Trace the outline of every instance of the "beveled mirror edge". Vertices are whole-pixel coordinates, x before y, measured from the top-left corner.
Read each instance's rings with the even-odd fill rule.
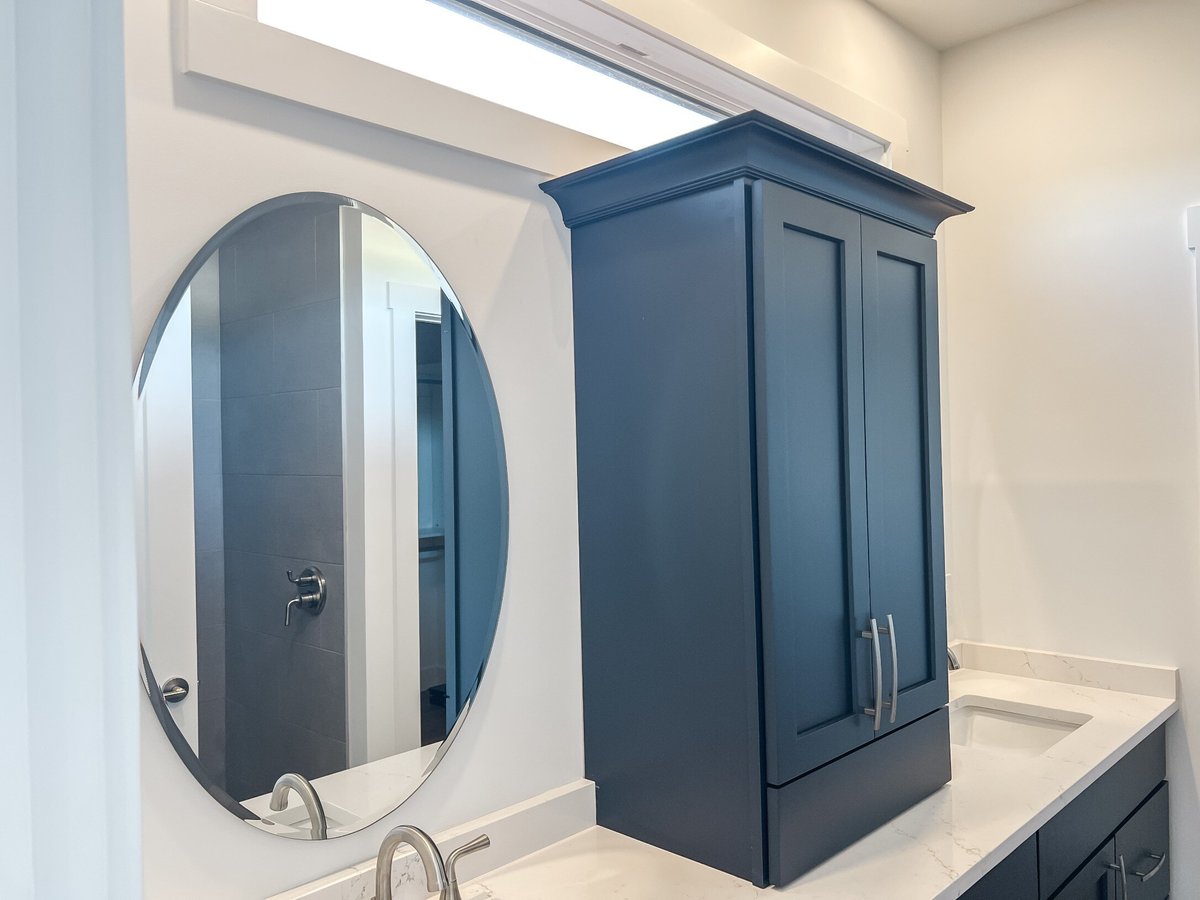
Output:
[[[468,718],[489,663],[504,606],[509,554],[509,485],[506,446],[494,383],[476,332],[444,273],[410,232],[376,208],[348,196],[330,192],[295,192],[266,199],[242,211],[213,234],[196,252],[178,276],[151,326],[134,374],[135,399],[140,398],[153,360],[171,318],[200,269],[229,237],[260,217],[290,206],[308,203],[328,203],[357,209],[384,222],[406,240],[441,281],[443,297],[454,307],[481,365],[491,413],[500,478],[500,564],[492,603],[497,612],[485,637],[488,650],[469,689],[465,693],[461,711],[412,790],[382,815],[328,836],[326,840],[352,835],[371,827],[391,816],[423,786],[444,758]],[[261,819],[217,785],[200,762],[162,700],[145,647],[139,637],[139,674],[150,705],[177,757],[194,779],[223,807],[250,826]],[[302,833],[286,834],[255,827],[255,831],[293,840],[307,840]]]

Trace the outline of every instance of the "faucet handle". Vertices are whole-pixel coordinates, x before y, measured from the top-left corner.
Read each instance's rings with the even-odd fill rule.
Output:
[[[461,900],[456,870],[458,860],[463,856],[488,848],[490,844],[490,839],[487,834],[481,834],[466,844],[450,852],[446,858],[446,867],[448,886],[447,900]]]

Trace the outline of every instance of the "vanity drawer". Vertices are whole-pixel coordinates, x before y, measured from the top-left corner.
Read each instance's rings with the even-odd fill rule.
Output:
[[[1121,826],[1116,835],[1116,851],[1119,861],[1123,861],[1126,871],[1127,890],[1121,900],[1165,900],[1169,894],[1170,880],[1169,843],[1169,787],[1164,781],[1130,819]]]
[[[768,883],[784,885],[838,853],[854,841],[889,821],[946,784],[951,776],[948,734],[949,722],[948,711],[945,707],[870,743],[779,788],[766,788],[768,827]]]
[[[1038,892],[1037,834],[1028,839],[962,895],[962,900],[1036,900]]]
[[[1038,841],[1040,897],[1044,900],[1054,895],[1085,859],[1108,839],[1165,777],[1165,731],[1161,727],[1126,755],[1059,813],[1039,831]]]

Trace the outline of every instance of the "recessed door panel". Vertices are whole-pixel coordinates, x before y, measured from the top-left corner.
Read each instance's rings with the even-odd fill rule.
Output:
[[[871,719],[863,714],[870,671],[866,642],[857,636],[867,622],[862,444],[862,390],[859,216],[841,207],[773,185],[760,185],[761,212],[757,302],[755,309],[760,519],[761,586],[764,610],[765,696],[767,707],[768,781],[779,785],[859,745],[873,735]]]
[[[885,700],[889,704],[885,724],[894,728],[944,705],[947,699],[944,566],[938,402],[938,336],[936,312],[936,246],[933,241],[902,228],[863,217],[863,344],[866,427],[865,433],[871,613],[885,628],[891,615],[892,629],[884,636]]]

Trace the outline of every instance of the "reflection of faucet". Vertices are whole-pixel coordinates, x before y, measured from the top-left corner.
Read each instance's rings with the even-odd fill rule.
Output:
[[[323,806],[314,788],[304,776],[293,773],[285,773],[276,782],[270,800],[270,810],[277,812],[283,811],[287,805],[287,792],[292,789],[301,799],[308,814],[311,831],[311,840],[325,840],[327,836],[327,821]]]
[[[424,865],[429,893],[437,892],[440,900],[461,900],[456,871],[457,862],[461,856],[487,848],[491,843],[487,835],[482,835],[451,852],[445,861],[435,843],[426,832],[414,826],[402,825],[390,830],[382,842],[376,863],[376,891],[374,900],[392,900],[391,878],[394,855],[399,846],[406,843],[413,847]]]

